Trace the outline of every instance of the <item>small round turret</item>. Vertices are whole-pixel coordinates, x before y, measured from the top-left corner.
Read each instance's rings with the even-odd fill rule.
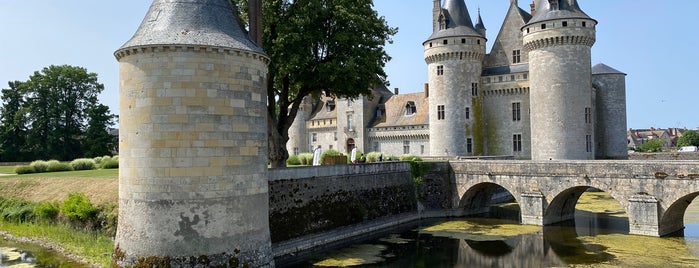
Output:
[[[436,23],[437,27],[432,35],[423,43],[425,60],[428,65],[429,86],[431,90],[429,98],[430,154],[436,156],[461,156],[482,153],[482,148],[481,131],[480,122],[476,120],[481,101],[478,94],[480,77],[485,53],[486,38],[474,28],[465,4],[463,0],[447,0],[438,15]],[[465,115],[466,108],[470,108],[475,115],[471,118],[467,119]]]
[[[532,160],[589,159],[594,159],[594,124],[591,77],[591,48],[595,41],[597,22],[585,14],[579,7],[576,0],[538,0],[535,15],[522,29],[524,46],[529,51]]]
[[[597,144],[596,155],[596,159],[628,159],[627,123],[626,106],[626,84],[625,80],[626,74],[604,64],[601,63],[596,65],[592,69],[592,83],[596,93],[595,101],[596,115],[595,136]]]

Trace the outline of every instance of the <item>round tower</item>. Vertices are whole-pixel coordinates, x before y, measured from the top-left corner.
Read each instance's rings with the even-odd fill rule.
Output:
[[[273,266],[268,217],[267,149],[266,100],[266,81],[268,57],[241,29],[229,0],[155,0],[134,36],[115,52],[120,71],[120,132],[119,221],[111,267],[237,267],[241,266],[260,267]]]
[[[592,69],[592,84],[596,94],[595,100],[596,114],[595,138],[597,143],[596,156],[597,159],[628,159],[628,154],[626,102],[626,74],[602,63],[595,65]]]
[[[485,52],[486,38],[474,27],[464,0],[447,0],[442,7],[435,3],[435,28],[433,34],[423,43],[425,60],[428,66],[428,76],[430,92],[429,99],[430,153],[435,156],[460,156],[482,154],[482,128],[480,122],[481,100],[479,96],[480,78]]]
[[[596,21],[592,19],[579,8],[576,0],[537,0],[535,7],[535,16],[522,28],[524,46],[529,52],[531,122],[531,147],[533,160],[590,159],[594,159],[594,125],[591,77],[591,48],[596,39]]]
[[[312,98],[307,96],[303,98],[302,102],[299,108],[293,123],[289,129],[288,135],[290,136],[286,146],[289,155],[296,155],[303,153],[310,152],[310,147],[307,127],[307,123],[313,113],[313,107]]]

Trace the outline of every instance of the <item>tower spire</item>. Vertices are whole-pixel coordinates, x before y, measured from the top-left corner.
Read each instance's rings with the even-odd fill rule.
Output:
[[[485,27],[481,16],[480,9],[479,7],[478,9],[478,14],[476,24],[475,26],[475,30],[485,37],[486,35],[486,27]]]

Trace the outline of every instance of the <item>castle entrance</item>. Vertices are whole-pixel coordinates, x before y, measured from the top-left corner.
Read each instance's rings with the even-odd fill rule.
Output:
[[[348,139],[346,143],[346,147],[347,153],[351,152],[353,148],[354,149],[356,147],[354,139],[350,138],[351,139]]]

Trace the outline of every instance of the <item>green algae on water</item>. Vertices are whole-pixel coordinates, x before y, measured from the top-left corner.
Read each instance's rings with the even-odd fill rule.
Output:
[[[608,194],[604,192],[584,192],[578,200],[576,205],[576,209],[593,213],[600,213],[605,214],[609,216],[616,217],[628,217],[624,209],[619,202],[614,199]]]
[[[502,220],[492,219],[470,219],[468,220],[460,220],[448,221],[422,229],[420,233],[430,234],[436,236],[460,239],[465,239],[475,241],[484,241],[505,240],[508,238],[530,233],[541,232],[542,226],[524,225],[514,223],[510,223]]]
[[[663,238],[618,234],[609,234],[607,235],[587,236],[578,238],[586,245],[605,245],[605,252],[615,256],[614,260],[600,265],[593,265],[593,267],[604,267],[601,265],[607,265],[610,267],[697,267],[699,264],[699,258],[691,253],[690,248],[683,238]]]
[[[381,255],[382,251],[386,250],[387,246],[381,245],[364,244],[350,247],[337,251],[329,253],[330,254],[324,256],[318,261],[312,264],[315,266],[322,267],[348,267],[379,263],[386,260]]]

